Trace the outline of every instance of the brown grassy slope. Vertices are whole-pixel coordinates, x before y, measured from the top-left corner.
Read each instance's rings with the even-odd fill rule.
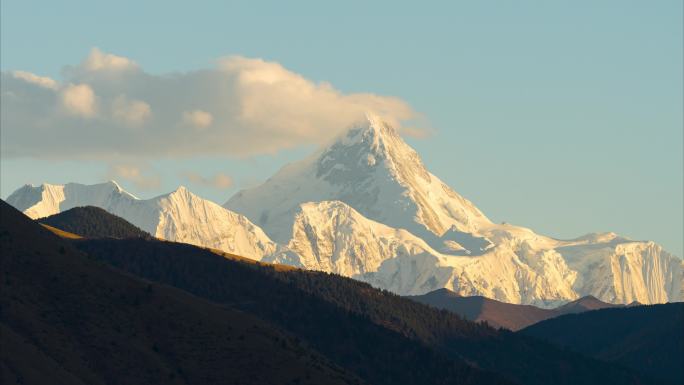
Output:
[[[554,310],[538,308],[534,306],[510,304],[479,296],[463,297],[454,292],[447,289],[440,289],[423,295],[406,297],[412,300],[438,308],[447,310],[460,315],[469,320],[478,322],[485,321],[492,327],[503,327],[515,331],[545,319],[556,316]]]
[[[226,383],[253,384],[332,384],[359,383],[353,377],[332,364],[314,351],[300,345],[296,339],[286,336],[270,325],[248,314],[203,300],[176,289],[138,279],[87,257],[62,240],[0,200],[0,384],[206,384]]]
[[[600,300],[593,296],[589,295],[567,303],[561,306],[554,309],[558,315],[571,314],[582,313],[587,311],[603,309],[608,308],[615,308],[624,307],[624,305],[614,304],[604,302]]]
[[[46,224],[41,224],[43,227],[61,238],[70,239],[80,239],[83,237],[82,236],[69,232],[62,230]]]
[[[439,289],[423,295],[405,297],[412,300],[461,315],[466,319],[477,322],[485,321],[491,326],[497,328],[502,327],[513,331],[517,331],[544,320],[572,313],[579,313],[592,310],[622,306],[603,302],[590,295],[571,302],[554,309],[544,309],[529,305],[523,305],[506,303],[480,296],[465,297],[447,289]]]

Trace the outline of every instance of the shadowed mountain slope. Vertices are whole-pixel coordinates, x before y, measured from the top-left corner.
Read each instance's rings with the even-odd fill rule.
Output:
[[[372,384],[506,384],[511,382],[472,367],[460,359],[428,347],[421,339],[433,337],[425,318],[431,314],[418,314],[419,320],[412,319],[410,313],[392,323],[381,323],[388,308],[394,304],[377,300],[389,295],[353,280],[323,273],[289,269],[283,270],[276,266],[225,258],[213,251],[185,244],[137,239],[118,240],[112,239],[77,240],[74,245],[87,253],[141,277],[178,287],[197,295],[219,303],[225,303],[270,321],[300,338],[334,362]],[[485,334],[492,333],[491,329],[466,322],[457,317],[449,317],[450,322],[461,324]],[[414,321],[423,328],[417,331],[413,325]],[[353,290],[356,285],[362,285],[362,291]],[[399,308],[399,312],[410,310]]]
[[[253,316],[222,305],[214,304],[177,289],[142,280],[91,258],[0,200],[0,384],[209,384],[224,383],[269,384],[322,383],[353,384],[361,382],[297,340]]]
[[[556,348],[528,337],[463,320],[457,315],[429,307],[351,279],[327,273],[298,270],[281,271],[269,265],[228,260],[212,252],[189,245],[157,241],[100,239],[73,241],[76,246],[89,254],[142,277],[175,286],[210,300],[231,305],[270,321],[301,338],[332,361],[357,374],[363,379],[375,384],[420,383],[502,383],[506,381],[464,365],[463,360],[482,369],[496,372],[516,382],[527,384],[645,384],[649,382],[623,369]]]
[[[604,360],[618,363],[656,378],[665,379],[677,384],[684,383],[684,307],[684,302],[668,304],[604,309],[576,314],[570,314],[547,320],[523,329],[520,333],[542,339],[572,350]]]
[[[410,296],[406,298],[458,314],[469,320],[477,322],[485,321],[492,327],[502,327],[515,331],[540,321],[557,315],[554,310],[544,309],[529,305],[510,304],[490,299],[480,296],[464,297],[447,289],[439,289],[421,296]]]
[[[88,238],[102,238],[106,237],[117,238],[149,238],[151,235],[122,218],[112,214],[101,208],[93,206],[87,206],[83,207],[77,207],[46,217],[38,219],[39,222],[72,233]]]

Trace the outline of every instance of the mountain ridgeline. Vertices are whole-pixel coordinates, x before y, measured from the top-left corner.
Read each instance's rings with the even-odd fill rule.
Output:
[[[469,320],[477,322],[485,321],[490,325],[497,328],[501,327],[516,331],[544,320],[560,316],[565,314],[578,313],[587,311],[620,306],[606,303],[590,296],[584,297],[552,309],[546,309],[528,305],[510,304],[486,298],[481,296],[463,297],[447,289],[441,289],[419,296],[410,296],[406,298],[441,309],[447,310],[460,315]]]
[[[463,296],[482,296],[503,302],[553,308],[572,300],[591,295],[604,302],[619,304],[637,302],[646,304],[682,301],[684,262],[653,242],[631,240],[612,233],[590,234],[570,240],[558,240],[519,226],[493,223],[471,202],[463,197],[426,169],[419,156],[392,127],[378,117],[370,117],[306,159],[287,165],[261,185],[238,192],[222,206],[197,196],[184,187],[152,199],[139,199],[112,182],[87,186],[79,184],[23,186],[8,197],[9,203],[32,218],[41,218],[79,206],[97,206],[125,219],[154,237],[216,249],[260,261],[271,262],[344,275],[402,295],[421,295],[443,287]]]
[[[74,246],[91,256],[140,277],[179,288],[205,299],[230,306],[277,325],[346,370],[373,384],[462,383],[495,383],[546,384],[550,382],[561,384],[644,384],[653,382],[618,367],[558,349],[546,343],[507,331],[468,321],[452,313],[440,310],[373,288],[367,284],[333,274],[295,269],[230,259],[215,252],[185,244],[139,239],[84,239],[71,241]]]

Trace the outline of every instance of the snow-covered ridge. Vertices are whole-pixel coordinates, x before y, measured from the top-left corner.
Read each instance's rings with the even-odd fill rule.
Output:
[[[125,219],[144,230],[160,238],[218,249],[258,260],[277,251],[278,247],[260,228],[252,223],[245,217],[225,209],[215,203],[199,197],[193,194],[183,186],[170,193],[146,200],[139,199],[123,190],[117,183],[111,181],[103,184],[87,185],[72,183],[64,185],[44,184],[36,187],[28,185],[21,188],[8,197],[7,202],[23,212],[31,218],[38,218],[55,214],[74,207],[90,205],[100,207]]]
[[[351,207],[340,201],[321,201],[301,204],[296,211],[291,226],[291,237],[287,246],[300,257],[295,263],[278,258],[264,259],[271,262],[287,263],[306,268],[331,272],[347,276],[351,276],[376,271],[383,261],[405,255],[415,255],[425,253],[437,254],[424,241],[405,230],[392,228],[364,217]]]
[[[67,209],[78,206],[93,205],[113,205],[118,200],[138,200],[135,196],[126,192],[114,181],[88,186],[75,183],[70,183],[63,185],[44,184],[39,186],[25,185],[9,196],[7,201],[30,217],[35,219],[55,214]]]
[[[654,303],[682,300],[682,261],[651,242],[639,242],[622,238],[613,233],[591,234],[573,240],[563,241],[537,234],[533,230],[518,226],[494,224],[476,207],[426,170],[418,154],[404,142],[394,129],[377,117],[369,116],[368,120],[310,157],[286,166],[260,186],[239,192],[227,201],[223,207],[242,213],[259,225],[274,239],[297,251],[301,258],[289,262],[307,268],[324,270],[352,276],[403,295],[418,295],[444,286],[462,295],[481,295],[506,302],[552,306],[587,295],[593,295],[605,301],[616,303]],[[398,237],[379,236],[399,229],[406,229],[406,236]],[[416,239],[424,240],[422,249],[416,247]],[[412,246],[403,249],[395,245],[402,242]]]

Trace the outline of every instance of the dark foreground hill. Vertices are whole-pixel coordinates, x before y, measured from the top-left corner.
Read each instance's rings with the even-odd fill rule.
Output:
[[[464,364],[495,372],[516,382],[527,384],[645,384],[650,382],[624,369],[567,351],[529,337],[467,321],[452,313],[439,310],[374,288],[364,283],[331,274],[293,269],[280,269],[276,266],[235,261],[191,245],[160,241],[99,239],[95,240],[74,240],[74,245],[94,257],[99,258],[136,275],[181,288],[201,297],[236,307],[278,325],[301,339],[331,360],[370,383],[381,384],[504,383],[499,377],[489,375]]]
[[[354,384],[360,381],[296,339],[252,315],[224,306],[214,304],[177,289],[142,280],[88,257],[2,201],[0,203],[0,384],[179,384]]]
[[[656,378],[668,380],[676,384],[684,384],[684,303],[668,304],[605,309],[578,314],[567,315],[544,321],[524,329],[520,333],[542,339],[572,350],[604,360],[618,363]]]
[[[447,310],[460,315],[466,319],[477,322],[486,321],[489,325],[497,328],[501,327],[516,331],[538,322],[565,314],[582,312],[592,310],[620,306],[603,302],[591,296],[584,297],[566,304],[554,309],[545,309],[529,305],[510,304],[480,296],[463,297],[454,292],[447,289],[439,289],[420,296],[410,296],[406,298],[441,309]]]
[[[88,256],[2,202],[0,237],[2,249],[2,276],[0,280],[0,324],[2,328],[0,358],[1,384],[161,384],[316,384],[361,383],[357,376],[326,359],[305,341],[237,308],[248,308],[256,297],[238,295],[220,305],[172,288],[136,278]],[[511,384],[498,376],[481,371],[376,324],[362,317],[300,292],[285,302],[280,302],[272,309],[299,317],[310,312],[318,314],[316,320],[327,321],[328,327],[318,328],[308,322],[293,330],[310,329],[312,338],[332,356],[375,384]],[[154,265],[159,252],[169,252],[184,259],[180,273],[197,253],[213,257],[223,263],[229,261],[208,251],[184,244],[138,239],[115,240],[110,238],[78,245],[114,245],[141,252]],[[249,276],[239,281],[243,290],[255,290],[262,281],[249,282]],[[278,288],[270,286],[258,291],[276,298],[293,293],[287,290],[282,294],[266,291]],[[218,283],[209,278],[204,287],[210,290]],[[233,262],[249,271],[257,265]],[[262,306],[271,307],[270,298],[260,298]],[[205,263],[200,269],[216,267]],[[289,284],[278,281],[281,289]]]
[[[83,207],[76,207],[44,218],[38,219],[39,222],[62,230],[88,238],[102,238],[106,237],[115,238],[151,238],[150,234],[142,230],[124,219],[114,215],[101,208],[92,206],[85,206]]]

